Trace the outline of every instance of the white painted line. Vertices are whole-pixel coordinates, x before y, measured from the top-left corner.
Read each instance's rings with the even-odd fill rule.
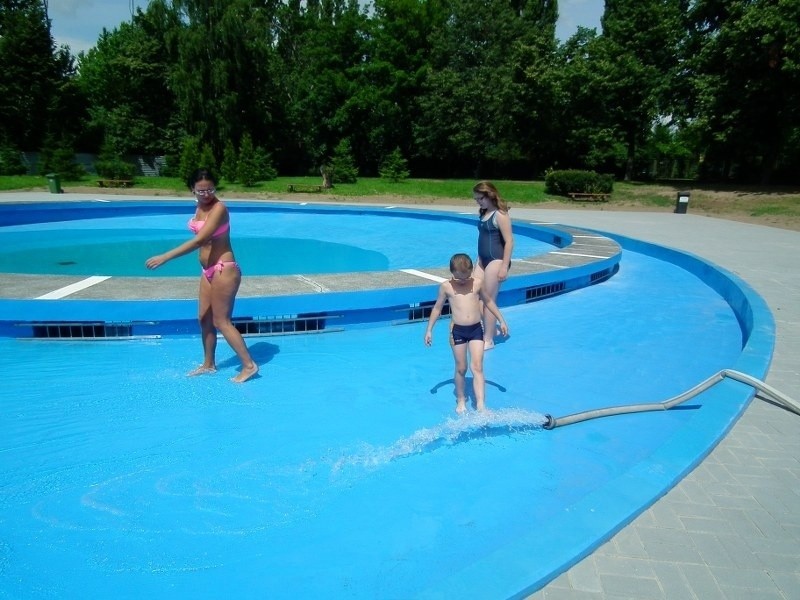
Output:
[[[97,198],[92,201],[98,202],[109,203],[111,202],[111,200],[105,199],[101,199]]]
[[[544,266],[556,269],[565,269],[570,267],[563,265],[557,265],[545,262],[538,261],[534,261],[519,259],[515,259],[511,262],[518,263],[522,263],[534,265]]]
[[[427,273],[414,269],[400,269],[400,271],[408,274],[417,276],[422,278],[441,283],[448,279],[431,274]]]
[[[605,256],[585,254],[578,253],[562,252],[557,252],[555,251],[548,254],[553,254],[569,256],[584,257],[590,258],[603,259],[610,258],[609,256]]]
[[[36,298],[38,300],[47,300],[60,299],[100,283],[110,278],[110,276],[93,276],[45,294]]]
[[[386,206],[383,208],[388,209],[393,209],[398,207],[396,206],[392,205],[394,206]]]
[[[309,285],[314,288],[318,292],[325,293],[330,291],[330,289],[320,283],[306,277],[302,275],[296,275],[297,279]]]

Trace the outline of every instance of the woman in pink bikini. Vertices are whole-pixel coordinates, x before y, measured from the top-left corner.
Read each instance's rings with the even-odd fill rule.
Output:
[[[232,323],[231,319],[235,298],[241,282],[241,271],[235,260],[230,241],[229,209],[215,196],[217,181],[208,169],[199,169],[188,179],[188,185],[194,195],[197,206],[195,214],[188,224],[189,228],[194,234],[193,238],[165,253],[149,258],[146,262],[147,269],[155,269],[170,260],[198,250],[202,272],[199,289],[199,315],[204,353],[203,364],[188,374],[197,375],[216,372],[215,352],[218,330],[237,354],[242,364],[241,372],[231,380],[240,384],[258,374],[258,367],[251,356],[241,334]]]

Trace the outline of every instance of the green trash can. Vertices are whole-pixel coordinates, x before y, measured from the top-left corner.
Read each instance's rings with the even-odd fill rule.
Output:
[[[46,176],[50,193],[58,194],[63,192],[60,186],[60,176],[56,173],[47,173]]]

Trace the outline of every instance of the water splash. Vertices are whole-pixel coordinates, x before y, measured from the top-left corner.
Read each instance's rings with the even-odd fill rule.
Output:
[[[541,429],[546,417],[542,414],[524,409],[501,409],[478,412],[470,412],[455,418],[449,418],[445,422],[433,427],[420,429],[388,446],[377,447],[368,445],[358,452],[343,457],[336,461],[331,469],[335,473],[349,466],[376,468],[402,458],[431,451],[444,446],[450,446],[476,439],[521,433],[530,433]]]

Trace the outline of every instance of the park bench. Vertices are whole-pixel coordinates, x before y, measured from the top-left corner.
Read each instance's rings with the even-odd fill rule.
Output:
[[[324,187],[321,185],[299,184],[289,183],[288,186],[288,192],[293,193],[321,193],[323,188]]]
[[[133,184],[133,180],[121,179],[99,179],[98,182],[99,187],[118,188],[120,187],[125,188],[131,187]]]
[[[610,194],[606,193],[588,192],[580,193],[572,192],[568,194],[570,198],[574,201],[598,201],[603,202],[607,201]]]

